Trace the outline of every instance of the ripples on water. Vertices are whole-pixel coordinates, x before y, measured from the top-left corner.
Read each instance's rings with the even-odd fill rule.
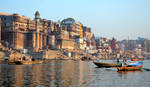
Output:
[[[115,68],[96,68],[96,66],[91,62],[83,61],[63,60],[52,60],[42,64],[26,65],[14,65],[0,64],[0,87],[150,87],[150,71],[144,71],[146,70],[141,71],[127,72],[117,72],[117,69]],[[150,60],[145,60],[144,63],[144,67],[149,68],[150,70]]]

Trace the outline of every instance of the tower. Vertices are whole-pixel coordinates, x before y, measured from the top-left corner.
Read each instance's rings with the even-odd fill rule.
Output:
[[[116,41],[116,39],[114,38],[112,38],[111,43],[111,48],[112,50],[116,50],[117,49],[116,44],[117,46]]]
[[[1,44],[1,17],[0,19],[0,46]]]
[[[35,19],[40,19],[40,15],[39,11],[36,11],[35,15]]]
[[[39,11],[36,11],[35,16],[35,27],[37,32],[39,32],[39,27],[40,19],[40,15]]]
[[[147,47],[146,38],[144,41],[144,52],[147,53]]]
[[[38,52],[41,47],[41,43],[42,43],[41,39],[40,28],[40,15],[39,11],[36,11],[35,16],[35,28],[36,30],[33,34],[33,36],[34,40],[33,38],[34,46],[32,46],[36,49],[34,50]]]

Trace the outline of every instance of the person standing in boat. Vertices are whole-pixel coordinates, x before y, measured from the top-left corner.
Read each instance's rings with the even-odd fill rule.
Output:
[[[119,58],[117,58],[117,62],[118,66],[122,66],[122,62],[120,62]]]
[[[32,61],[32,57],[30,55],[29,60],[30,61]]]
[[[117,58],[117,64],[119,64],[119,58]]]
[[[125,57],[123,60],[122,66],[127,66],[127,59]]]

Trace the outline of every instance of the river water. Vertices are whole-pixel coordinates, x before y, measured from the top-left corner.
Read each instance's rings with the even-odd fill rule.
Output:
[[[150,71],[143,70],[141,71],[119,72],[118,73],[116,68],[98,68],[91,62],[93,61],[87,62],[89,61],[82,61],[64,60],[52,60],[48,61],[43,63],[43,64],[23,65],[16,65],[0,64],[0,87],[150,87]],[[144,66],[142,67],[149,68],[150,70],[150,60],[144,60]]]

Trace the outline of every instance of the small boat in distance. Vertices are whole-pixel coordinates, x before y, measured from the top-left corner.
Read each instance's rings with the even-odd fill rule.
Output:
[[[11,59],[11,57],[8,61],[8,64],[12,65],[16,65],[27,64],[39,64],[43,63],[43,60],[40,60],[36,59],[29,57],[31,58],[27,58],[24,56],[21,58],[17,58]]]
[[[34,61],[8,61],[8,64],[12,65],[16,65],[27,64],[42,64],[44,62],[41,60],[36,60]]]
[[[144,57],[142,56],[133,56],[131,59],[131,61],[143,61],[144,59]]]

